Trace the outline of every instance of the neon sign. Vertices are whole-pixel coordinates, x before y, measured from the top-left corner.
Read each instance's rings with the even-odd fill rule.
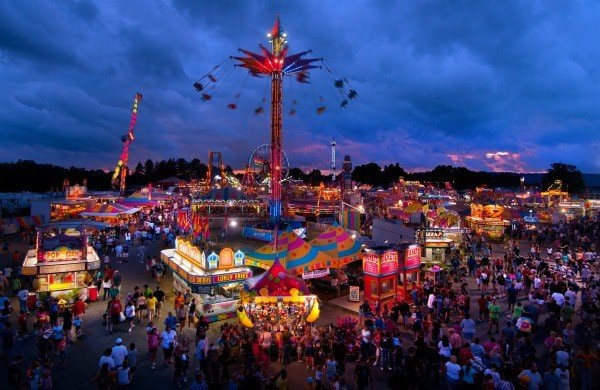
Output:
[[[383,275],[393,274],[397,271],[398,267],[398,252],[394,251],[388,251],[383,253],[381,257],[381,261],[379,267],[379,273]]]
[[[232,273],[216,275],[213,276],[212,279],[213,284],[223,283],[244,280],[251,276],[251,273],[247,272],[238,272],[236,273]]]
[[[43,259],[46,261],[60,261],[73,260],[77,260],[81,259],[82,254],[82,250],[74,250],[67,247],[60,247],[52,251],[47,251],[43,252]]]

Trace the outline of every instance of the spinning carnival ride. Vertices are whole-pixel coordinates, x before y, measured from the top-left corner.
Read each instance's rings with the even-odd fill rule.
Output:
[[[299,83],[309,83],[309,70],[322,69],[325,76],[336,93],[340,108],[345,108],[350,100],[355,99],[358,95],[355,89],[351,89],[347,80],[332,70],[322,58],[311,58],[312,51],[306,51],[294,54],[288,54],[287,35],[283,30],[278,16],[268,36],[271,50],[260,44],[260,53],[256,53],[242,49],[237,50],[241,56],[232,56],[213,68],[213,70],[194,83],[194,88],[201,94],[203,102],[211,101],[218,88],[218,82],[232,73],[233,67],[243,67],[249,71],[249,75],[260,78],[264,75],[270,76],[271,82],[271,138],[269,154],[270,186],[270,198],[269,205],[271,222],[278,222],[282,216],[282,181],[284,177],[284,154],[282,148],[283,107],[283,76],[294,76]],[[325,112],[326,108],[324,99],[319,95],[316,111],[319,115]],[[233,101],[226,105],[231,110],[237,109],[240,93],[236,93]],[[295,115],[297,101],[292,99],[292,108],[288,115]],[[265,110],[261,104],[253,111],[257,115],[262,114]],[[262,103],[266,103],[266,97],[263,97]]]
[[[271,144],[263,144],[254,149],[249,158],[248,165],[254,177],[254,183],[261,185],[270,185],[271,169]],[[288,178],[289,171],[289,161],[285,152],[281,149],[281,182]]]
[[[142,94],[138,93],[135,96],[132,107],[132,112],[129,127],[127,133],[121,137],[123,144],[122,151],[116,167],[112,177],[111,183],[115,189],[118,188],[122,197],[126,196],[126,180],[128,172],[128,167],[129,149],[131,144],[134,140],[134,132],[137,121],[138,105],[142,98]]]

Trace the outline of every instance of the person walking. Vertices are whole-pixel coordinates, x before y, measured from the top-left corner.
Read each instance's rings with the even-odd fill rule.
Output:
[[[126,305],[125,312],[125,316],[127,323],[128,321],[129,327],[128,332],[131,332],[132,330],[135,326],[134,322],[136,314],[135,306],[133,302],[133,300],[129,299]]]
[[[156,318],[160,318],[162,306],[165,298],[165,293],[159,288],[161,287],[157,285],[156,289],[153,295],[155,296],[157,300],[156,309]]]
[[[147,334],[147,344],[149,356],[151,364],[151,368],[153,371],[156,367],[156,362],[157,352],[159,344],[159,336],[156,327],[149,327],[149,330]]]
[[[164,365],[167,366],[171,364],[171,359],[173,355],[174,348],[177,341],[177,335],[175,331],[170,325],[167,325],[165,329],[161,334],[160,338],[161,346],[163,350],[164,360],[165,360]]]

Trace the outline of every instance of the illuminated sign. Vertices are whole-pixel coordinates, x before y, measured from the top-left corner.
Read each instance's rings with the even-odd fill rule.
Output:
[[[216,269],[218,265],[219,260],[219,256],[214,252],[213,252],[207,257],[208,267],[210,269]]]
[[[407,248],[405,254],[404,265],[404,269],[411,269],[420,267],[421,257],[421,247],[417,245],[412,245]]]
[[[331,269],[327,268],[325,269],[319,269],[311,271],[305,272],[302,275],[302,279],[307,279],[320,278],[330,274],[330,270]]]
[[[67,247],[60,247],[52,251],[47,251],[43,252],[43,259],[46,261],[58,261],[73,260],[77,260],[81,259],[82,254],[81,250],[74,250]]]
[[[392,274],[396,272],[398,268],[398,252],[391,250],[393,251],[387,251],[381,255],[381,261],[379,267],[379,274],[383,275],[387,275]]]
[[[220,251],[218,264],[219,268],[229,268],[233,267],[234,263],[233,264],[234,256],[233,251],[229,248],[225,248]]]
[[[232,282],[237,281],[244,280],[252,276],[250,272],[235,272],[237,273],[232,273],[216,275],[212,276],[212,283],[214,284]]]
[[[373,253],[368,253],[363,256],[363,272],[367,274],[376,275],[378,275],[379,267],[379,258],[377,254]]]
[[[190,243],[181,239],[176,239],[176,250],[187,257],[198,265],[203,264],[203,254],[198,248],[194,246]]]
[[[49,274],[69,272],[77,271],[81,271],[85,270],[85,262],[78,262],[80,263],[55,265],[41,266],[39,268],[39,274]]]
[[[239,250],[235,253],[234,258],[234,265],[237,266],[242,266],[244,265],[245,255],[241,250]]]

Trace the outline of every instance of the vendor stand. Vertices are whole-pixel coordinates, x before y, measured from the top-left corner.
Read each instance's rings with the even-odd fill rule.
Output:
[[[62,228],[58,225],[50,225],[40,228],[37,234],[36,247],[28,251],[23,263],[22,270],[22,275],[34,277],[33,283],[33,293],[49,295],[72,302],[77,296],[84,300],[97,300],[97,289],[92,283],[92,276],[90,272],[99,269],[101,264],[100,259],[92,246],[88,244],[88,237],[83,224],[68,228]]]
[[[412,244],[399,249],[401,255],[399,260],[396,296],[397,301],[407,300],[408,301],[412,300],[410,293],[413,290],[420,287],[420,276],[421,254],[421,249],[419,245]]]
[[[367,250],[363,257],[363,270],[365,275],[364,284],[364,296],[366,301],[375,309],[378,305],[382,308],[387,304],[389,304],[395,300],[397,292],[396,282],[397,278],[399,254],[396,250],[385,247],[376,247]]]
[[[168,249],[161,251],[161,259],[173,272],[173,285],[175,290],[185,293],[191,293],[196,300],[198,313],[203,315],[209,323],[234,317],[241,295],[243,282],[252,276],[252,271],[245,264],[245,254],[239,250],[235,252],[229,248],[222,248],[218,254],[214,251],[207,255],[200,249],[184,238],[176,238],[176,249]]]

